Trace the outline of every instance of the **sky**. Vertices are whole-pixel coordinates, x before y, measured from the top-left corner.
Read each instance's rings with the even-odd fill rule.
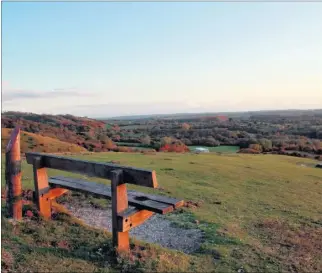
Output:
[[[93,117],[107,117],[123,115],[239,111],[281,109],[307,109],[322,108],[322,2],[279,2],[242,2],[49,2],[2,2],[2,111],[18,111],[54,114],[68,114]]]

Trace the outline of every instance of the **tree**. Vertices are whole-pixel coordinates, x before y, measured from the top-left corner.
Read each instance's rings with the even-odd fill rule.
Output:
[[[260,139],[259,142],[262,147],[264,151],[271,151],[272,149],[272,141],[264,138],[262,139]]]
[[[161,146],[163,146],[167,144],[171,144],[172,142],[172,138],[170,137],[162,137],[160,143],[161,141]]]
[[[221,143],[212,137],[207,137],[207,139],[205,141],[205,145],[212,146],[219,146],[220,144]]]
[[[120,127],[116,124],[115,123],[112,129],[116,132],[119,132],[120,131]]]
[[[142,144],[146,145],[150,145],[151,144],[151,140],[150,136],[146,135],[142,137],[141,138],[140,140]]]
[[[322,142],[319,140],[314,140],[312,141],[315,151],[317,151],[322,150]]]
[[[182,125],[182,129],[187,131],[188,130],[192,127],[187,123],[183,123]]]
[[[102,144],[102,148],[105,149],[111,150],[116,148],[117,147],[113,141],[109,138],[106,135],[102,141],[101,140]]]
[[[119,135],[115,135],[112,137],[113,141],[119,142],[121,140],[121,136]]]
[[[176,141],[174,141],[170,144],[166,144],[160,148],[160,151],[167,152],[176,152],[180,153],[189,152],[189,148],[182,142],[178,140]]]

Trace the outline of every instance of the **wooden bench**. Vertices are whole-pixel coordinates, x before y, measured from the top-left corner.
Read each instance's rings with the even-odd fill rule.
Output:
[[[135,191],[127,191],[126,183],[155,188],[157,188],[157,181],[155,171],[123,166],[115,164],[94,162],[40,153],[26,153],[27,164],[33,164],[35,196],[37,206],[41,215],[47,219],[51,219],[51,210],[52,202],[58,197],[70,190],[90,193],[96,196],[106,198],[112,200],[112,223],[113,245],[117,251],[129,251],[129,230],[141,224],[155,213],[164,214],[172,212],[176,208],[183,206],[184,201],[164,196],[147,194]],[[111,180],[111,185],[105,185],[84,180],[61,176],[57,176],[48,178],[46,168],[50,168],[65,171],[73,172]],[[134,208],[128,208],[129,205]]]

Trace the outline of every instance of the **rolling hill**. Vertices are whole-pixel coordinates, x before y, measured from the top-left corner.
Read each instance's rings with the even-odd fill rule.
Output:
[[[35,152],[58,153],[65,152],[78,153],[87,151],[86,149],[78,145],[65,142],[61,141],[57,139],[27,132],[23,131],[21,133],[21,151],[24,152],[34,151]],[[2,133],[1,138],[1,147],[3,153],[10,137],[12,129],[2,128],[1,133]]]
[[[19,126],[24,131],[31,133],[38,134],[45,137],[55,138],[61,141],[79,145],[90,151],[107,151],[107,149],[104,145],[108,138],[106,136],[106,125],[104,122],[84,117],[77,117],[70,115],[46,115],[48,114],[41,115],[32,113],[12,112],[3,112],[1,118],[2,128],[12,128]]]

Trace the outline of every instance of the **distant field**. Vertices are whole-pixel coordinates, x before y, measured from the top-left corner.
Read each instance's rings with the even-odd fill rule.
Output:
[[[200,147],[209,149],[210,152],[214,152],[231,153],[235,153],[239,151],[239,146],[226,146],[222,145],[224,146],[211,147],[201,146],[188,146],[191,151],[193,151],[197,148]],[[122,142],[117,142],[115,143],[119,146],[125,146],[133,148],[147,149],[151,149],[150,148],[146,147],[139,147],[143,144],[138,143]]]
[[[116,142],[114,143],[118,145],[116,146],[128,146],[137,147],[143,144],[139,143],[125,142]]]
[[[153,148],[147,147],[141,147],[142,144],[141,143],[137,143],[123,142],[114,142],[118,145],[116,146],[124,146],[135,149],[140,151],[143,150],[149,150]]]
[[[190,150],[194,151],[197,147],[207,148],[210,152],[214,152],[231,153],[235,153],[239,151],[239,146],[226,146],[222,145],[224,146],[211,147],[201,146],[188,146]]]
[[[83,159],[105,162],[115,160],[121,164],[156,170],[159,186],[164,190],[157,192],[200,204],[191,208],[185,208],[182,213],[169,215],[175,224],[188,228],[197,228],[203,230],[205,235],[201,249],[195,255],[187,255],[182,253],[159,248],[153,245],[145,248],[145,258],[133,268],[127,270],[138,272],[164,271],[183,272],[213,271],[220,272],[236,272],[242,268],[244,272],[321,272],[322,268],[322,193],[322,170],[313,167],[316,161],[308,159],[274,155],[251,155],[237,154],[233,156],[226,154],[186,154],[158,153],[154,155],[148,155],[129,153],[95,153],[91,155],[76,156]],[[70,271],[98,271],[104,267],[88,258],[90,254],[104,262],[104,257],[97,256],[97,244],[110,245],[111,240],[108,233],[67,225],[60,221],[52,221],[48,224],[27,223],[10,231],[9,224],[1,230],[6,249],[20,259],[22,267],[30,268],[34,271],[47,271],[53,268],[63,271],[63,265],[67,265]],[[23,189],[32,188],[32,168],[23,161]],[[67,241],[73,248],[67,251],[61,248],[53,248],[45,244],[49,240],[56,242]],[[156,192],[152,189],[140,187],[142,192]],[[62,174],[62,172],[49,170],[50,175]],[[90,178],[101,183],[109,183],[109,181]],[[39,231],[44,239],[37,237]],[[4,181],[4,171],[2,171],[2,181]],[[128,186],[135,189],[139,187]]]

